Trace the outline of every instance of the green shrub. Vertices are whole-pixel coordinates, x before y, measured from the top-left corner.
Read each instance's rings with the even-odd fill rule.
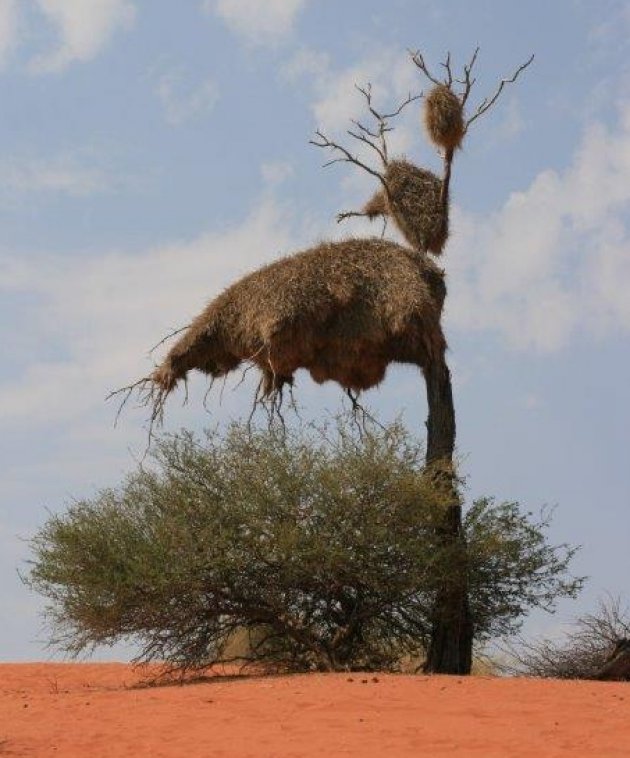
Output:
[[[141,645],[137,661],[165,660],[184,670],[233,659],[291,670],[396,669],[402,658],[419,656],[429,639],[433,603],[439,587],[457,572],[468,570],[477,642],[515,630],[530,607],[552,607],[556,597],[574,595],[581,583],[567,574],[572,548],[549,546],[544,535],[548,520],[534,520],[514,503],[497,505],[489,499],[476,502],[464,518],[468,551],[463,544],[444,547],[438,533],[446,498],[423,465],[423,450],[400,424],[361,430],[341,422],[326,429],[252,430],[242,423],[198,439],[188,432],[162,437],[157,444],[152,468],[141,467],[118,488],[74,504],[63,514],[52,516],[32,541],[33,559],[27,582],[47,598],[53,643],[72,654],[128,638]]]

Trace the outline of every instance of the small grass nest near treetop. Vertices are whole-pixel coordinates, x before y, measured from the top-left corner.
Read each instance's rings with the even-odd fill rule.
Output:
[[[425,126],[430,138],[435,145],[447,151],[452,152],[460,146],[466,131],[462,104],[458,96],[446,85],[438,85],[431,90],[425,99],[424,116]]]
[[[363,213],[372,219],[379,215],[391,217],[407,242],[416,250],[420,252],[428,251],[436,255],[441,254],[448,237],[448,197],[442,197],[443,181],[427,169],[420,168],[405,160],[392,160],[387,166],[384,178],[387,189],[379,190],[363,208]]]
[[[388,240],[371,238],[328,242],[271,263],[237,281],[209,303],[184,331],[151,375],[118,392],[140,390],[145,403],[153,406],[152,422],[161,418],[165,399],[193,368],[215,379],[238,369],[244,363],[256,365],[262,374],[258,397],[273,399],[286,383],[291,385],[297,369],[306,369],[317,383],[333,380],[349,391],[359,392],[380,384],[390,362],[412,363],[424,368],[443,356],[446,346],[440,320],[446,290],[442,270],[427,257]]]

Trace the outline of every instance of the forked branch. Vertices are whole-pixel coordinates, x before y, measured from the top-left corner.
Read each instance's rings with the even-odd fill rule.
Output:
[[[522,72],[533,62],[535,56],[532,54],[529,59],[519,66],[510,77],[502,79],[498,85],[493,95],[484,99],[477,108],[475,112],[466,122],[465,132],[467,131],[470,125],[478,118],[491,108],[498,100],[506,84],[514,83]]]
[[[323,148],[327,148],[331,150],[341,153],[340,157],[333,158],[325,163],[324,167],[340,162],[348,162],[358,166],[376,178],[385,186],[385,180],[383,175],[378,171],[369,166],[354,155],[342,145],[328,138],[320,130],[316,130],[316,135],[317,139],[309,140],[310,144]]]
[[[445,86],[453,91],[454,82],[462,86],[461,92],[455,92],[464,107],[477,80],[473,75],[473,70],[477,61],[480,48],[477,47],[468,63],[464,65],[462,78],[457,78],[453,76],[450,51],[448,52],[445,61],[439,64],[446,70],[446,78],[440,79],[430,70],[421,52],[408,50],[412,61],[429,81],[438,86]],[[490,109],[497,101],[501,95],[506,85],[514,83],[520,75],[533,61],[535,57],[533,53],[529,59],[520,65],[511,76],[503,78],[492,95],[484,98],[475,110],[472,116],[465,121],[464,133],[466,133],[471,124]]]
[[[381,112],[375,108],[373,101],[372,85],[368,83],[365,87],[355,85],[356,90],[361,93],[365,99],[368,111],[374,122],[374,125],[367,125],[363,122],[356,119],[351,120],[355,128],[347,130],[347,134],[353,139],[368,147],[377,154],[383,167],[387,167],[389,160],[387,140],[387,133],[393,131],[390,121],[397,117],[411,103],[421,98],[423,93],[414,96],[410,93],[397,108],[390,112]],[[327,148],[341,155],[324,164],[325,167],[338,162],[347,162],[352,163],[378,179],[387,191],[384,176],[381,172],[370,166],[348,150],[345,146],[327,137],[321,130],[316,130],[316,139],[310,140],[310,144],[323,148]],[[351,213],[352,214],[341,214],[344,218],[350,215],[363,215]]]

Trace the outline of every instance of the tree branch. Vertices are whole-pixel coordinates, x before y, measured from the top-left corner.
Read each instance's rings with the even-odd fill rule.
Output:
[[[408,51],[414,64],[420,69],[427,79],[436,85],[441,85],[445,83],[433,75],[428,68],[423,56],[419,50],[415,51],[415,52],[408,48]]]
[[[529,59],[519,66],[515,71],[511,77],[502,79],[499,84],[494,94],[490,98],[485,98],[478,107],[475,113],[466,122],[464,133],[466,133],[470,125],[478,118],[490,109],[498,100],[506,84],[514,83],[518,77],[533,61],[535,56],[532,54]]]
[[[364,163],[355,156],[350,153],[345,147],[331,140],[327,137],[318,129],[315,134],[319,140],[310,140],[309,143],[322,148],[327,148],[341,153],[343,157],[333,159],[325,163],[324,168],[338,162],[348,162],[358,166],[376,178],[386,187],[384,177],[381,173]]]
[[[338,224],[339,223],[349,218],[360,217],[365,217],[369,218],[369,214],[365,212],[357,211],[345,211],[337,214],[336,219]]]
[[[389,121],[398,116],[409,104],[422,97],[422,93],[418,95],[409,94],[397,108],[387,113],[382,113],[374,107],[371,83],[363,87],[355,84],[355,88],[362,94],[365,99],[368,111],[376,122],[376,126],[368,126],[356,119],[351,120],[356,128],[347,130],[348,135],[359,142],[366,145],[378,154],[383,167],[387,167],[389,159],[386,133],[394,130]],[[310,140],[310,144],[323,148],[328,148],[341,154],[323,165],[327,166],[338,162],[347,162],[355,164],[380,180],[387,193],[387,189],[383,174],[362,161],[342,145],[328,138],[321,130],[316,130],[316,140]]]

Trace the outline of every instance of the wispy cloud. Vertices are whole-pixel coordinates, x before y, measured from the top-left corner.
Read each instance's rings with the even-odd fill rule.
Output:
[[[333,69],[328,55],[306,48],[301,49],[286,62],[280,74],[287,80],[302,87],[305,80],[312,90],[311,108],[316,127],[332,134],[347,130],[353,119],[365,119],[366,103],[364,96],[357,90],[357,85],[364,87],[370,83],[375,106],[385,111],[397,106],[411,93],[419,94],[422,84],[407,55],[399,50],[377,47],[367,56],[347,68]],[[396,129],[387,136],[391,154],[405,154],[421,137],[418,112],[420,106],[416,103],[404,111],[394,125]],[[375,155],[362,145],[355,143],[356,152],[372,160]]]
[[[161,74],[155,87],[155,91],[163,107],[166,119],[171,125],[178,125],[184,123],[197,116],[212,110],[219,98],[219,89],[213,78],[207,78],[196,84],[190,82],[183,69],[179,68]]]
[[[297,15],[306,6],[306,0],[266,0],[262,2],[258,0],[204,0],[202,7],[207,14],[215,14],[227,25],[229,29],[250,44],[265,46],[273,46],[285,39],[292,33]]]
[[[513,193],[500,210],[488,216],[479,216],[456,209],[453,227],[455,232],[448,249],[451,290],[449,316],[452,326],[463,331],[473,329],[499,331],[514,347],[553,350],[564,346],[580,333],[603,334],[618,330],[630,332],[630,187],[630,108],[625,104],[620,110],[617,126],[611,129],[598,122],[588,127],[569,167],[563,172],[548,170],[541,172],[526,190]]]
[[[0,162],[0,196],[18,193],[37,193],[60,194],[74,196],[87,196],[106,191],[112,188],[120,179],[115,179],[103,168],[86,161],[84,157],[77,154],[65,154],[51,158],[31,158],[25,159],[15,158]]]
[[[274,187],[281,184],[291,177],[294,172],[294,168],[291,163],[284,161],[277,161],[275,162],[269,162],[261,164],[261,175],[266,184],[270,187]]]
[[[0,290],[30,298],[36,305],[25,313],[23,323],[2,324],[0,331],[17,329],[36,345],[56,345],[58,358],[38,358],[40,351],[35,347],[32,360],[17,377],[0,385],[0,414],[7,425],[13,421],[39,423],[43,417],[48,423],[57,419],[89,418],[89,411],[102,408],[106,391],[147,373],[152,368],[146,350],[172,328],[187,323],[210,297],[246,271],[292,248],[291,216],[266,192],[264,199],[242,224],[221,234],[204,234],[191,241],[171,244],[139,254],[114,253],[94,259],[69,258],[62,256],[41,256],[29,261],[0,258]]]
[[[448,318],[452,327],[462,331],[483,330],[501,333],[510,345],[522,349],[555,350],[569,343],[577,333],[605,334],[613,330],[630,331],[630,185],[630,107],[622,105],[616,127],[610,128],[594,120],[587,129],[566,171],[543,170],[525,190],[513,192],[501,208],[485,216],[454,207],[451,239],[446,253],[450,287]],[[334,71],[327,55],[303,48],[283,67],[283,77],[296,83],[309,82],[313,93],[311,108],[317,125],[332,134],[344,131],[352,118],[363,118],[366,103],[354,85],[371,82],[375,101],[388,107],[423,86],[406,57],[395,50],[380,49],[349,67]],[[391,154],[410,152],[419,146],[422,138],[418,109],[411,106],[389,136]],[[496,138],[513,139],[524,127],[517,99],[503,103],[503,117],[496,129]],[[367,197],[371,180],[355,171],[344,182],[349,191],[358,198]],[[374,156],[356,146],[363,160],[373,160]],[[357,223],[352,230],[368,231]]]
[[[18,34],[18,21],[17,4],[16,0],[0,0],[0,68],[4,65],[9,54],[17,42]]]
[[[136,6],[128,0],[53,0],[36,0],[40,10],[57,31],[59,36],[59,44],[53,51],[39,55],[31,63],[32,71],[39,73],[59,72],[75,61],[86,62],[97,56],[119,29],[129,29],[135,20]]]

